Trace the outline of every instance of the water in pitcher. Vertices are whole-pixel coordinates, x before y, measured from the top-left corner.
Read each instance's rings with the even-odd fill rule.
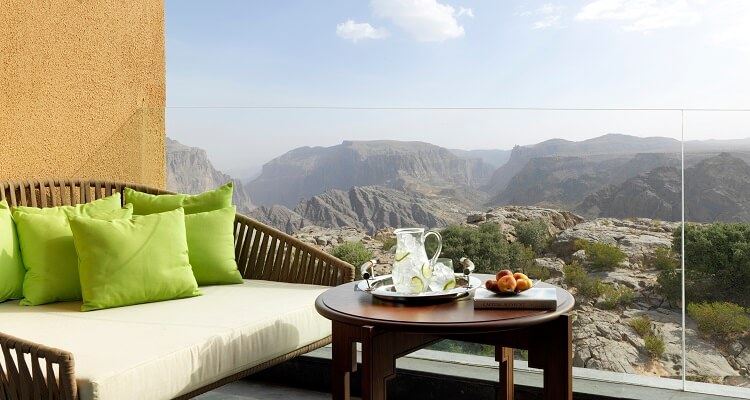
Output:
[[[426,232],[421,228],[403,228],[395,231],[397,241],[395,261],[393,266],[392,275],[396,291],[400,293],[411,294],[421,293],[429,290],[429,283],[432,276],[432,267],[441,249],[441,239],[439,234],[435,232]],[[432,260],[427,257],[424,242],[428,235],[434,235],[438,237],[438,249]]]

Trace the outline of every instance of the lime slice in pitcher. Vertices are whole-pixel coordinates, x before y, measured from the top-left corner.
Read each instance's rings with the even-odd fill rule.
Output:
[[[430,279],[432,276],[432,269],[430,266],[429,262],[422,264],[421,270],[422,276],[427,279]]]
[[[421,278],[417,276],[413,276],[411,280],[411,286],[410,284],[411,292],[414,293],[421,293],[424,289],[424,284]]]
[[[410,255],[410,252],[406,252],[400,255],[396,255],[395,261],[398,262],[402,261]]]

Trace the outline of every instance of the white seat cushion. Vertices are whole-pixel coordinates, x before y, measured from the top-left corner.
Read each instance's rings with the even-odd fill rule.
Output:
[[[203,296],[89,312],[80,312],[81,302],[58,303],[41,306],[19,306],[17,300],[0,304],[0,331],[41,344],[73,352],[80,399],[171,399],[324,338],[331,334],[331,323],[316,312],[313,301],[328,287],[253,280],[246,280],[244,284],[202,287]]]

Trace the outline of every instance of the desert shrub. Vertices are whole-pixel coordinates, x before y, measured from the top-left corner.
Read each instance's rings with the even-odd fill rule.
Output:
[[[637,332],[640,337],[645,337],[651,333],[651,320],[646,316],[639,317],[633,318],[629,321],[629,325]]]
[[[653,256],[651,256],[648,262],[648,266],[659,271],[673,271],[679,267],[679,261],[672,253],[671,249],[661,247],[656,249]]]
[[[353,265],[357,274],[359,274],[359,266],[365,262],[373,258],[371,251],[367,249],[362,242],[345,242],[334,247],[330,250],[330,254]]]
[[[702,303],[692,303],[688,304],[687,311],[689,315],[698,325],[698,330],[707,336],[717,338],[732,338],[746,333],[750,326],[750,318],[746,315],[746,311],[743,306],[727,302],[714,302],[712,303],[704,302]]]
[[[603,283],[601,291],[602,300],[600,304],[601,308],[610,310],[621,307],[626,307],[632,304],[635,298],[635,294],[633,290],[625,286],[616,287],[610,284]]]
[[[471,259],[477,268],[475,272],[482,273],[496,273],[501,269],[522,270],[533,262],[533,252],[526,250],[522,244],[516,242],[510,243],[506,240],[499,225],[495,223],[485,223],[475,228],[466,226],[452,225],[445,228],[441,233],[443,240],[442,256],[453,259],[454,265],[457,265],[461,257],[467,257]]]
[[[383,244],[382,249],[385,251],[389,251],[392,247],[396,245],[397,241],[395,237],[391,238],[389,238],[384,241]]]
[[[590,299],[596,299],[601,297],[600,306],[604,309],[613,309],[630,305],[634,301],[635,295],[633,290],[624,286],[616,287],[611,284],[601,282],[599,278],[591,278],[583,267],[576,262],[564,266],[564,282],[569,285],[576,287],[578,294]]]
[[[537,279],[543,281],[545,281],[550,278],[551,274],[547,268],[540,266],[533,262],[525,269],[524,273],[530,278],[533,279]]]
[[[564,274],[564,282],[569,285],[576,287],[579,294],[588,298],[597,298],[603,294],[604,286],[599,279],[591,278],[588,275],[586,271],[579,263],[574,261],[573,263],[565,265],[563,268]]]
[[[547,225],[545,221],[541,219],[535,219],[528,221],[523,221],[515,223],[514,226],[517,240],[524,245],[530,247],[537,255],[541,255],[547,250],[550,238]]]
[[[657,278],[657,291],[668,300],[670,304],[675,305],[679,303],[681,299],[681,271],[677,270],[665,271],[660,272]]]
[[[693,225],[689,224],[685,226],[685,266],[686,274],[685,278],[687,298],[697,302],[714,302],[719,301],[735,303],[745,307],[750,307],[750,271],[750,225],[741,223],[716,223],[708,225]],[[679,252],[681,237],[680,231],[676,230],[673,237],[673,252]]]
[[[665,345],[664,340],[660,337],[650,334],[645,337],[644,340],[645,347],[650,356],[657,359],[661,357],[665,350]]]
[[[576,240],[575,245],[577,249],[584,249],[586,253],[586,262],[590,265],[592,269],[597,271],[612,270],[627,257],[619,248],[605,243],[597,242],[592,243],[582,240]]]

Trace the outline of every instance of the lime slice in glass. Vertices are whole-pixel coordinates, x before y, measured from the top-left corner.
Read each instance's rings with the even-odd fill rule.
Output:
[[[424,263],[421,268],[421,272],[423,277],[427,279],[430,279],[432,276],[432,268],[430,268],[429,261],[428,263]]]
[[[417,276],[413,276],[411,280],[411,284],[410,286],[412,293],[420,293],[422,292],[424,288],[424,284],[421,278]]]
[[[400,255],[396,255],[395,261],[398,262],[402,261],[410,255],[410,252],[407,252]]]
[[[445,290],[445,291],[454,289],[456,287],[456,283],[455,280],[451,280],[444,285],[443,290]]]

